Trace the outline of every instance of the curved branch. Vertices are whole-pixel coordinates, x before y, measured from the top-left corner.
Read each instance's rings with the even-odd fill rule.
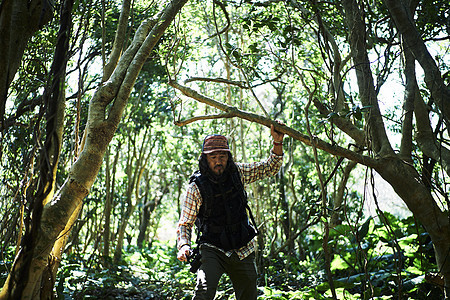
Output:
[[[437,141],[432,129],[431,124],[428,113],[428,109],[420,94],[418,86],[415,87],[414,110],[414,114],[416,119],[417,129],[416,140],[419,147],[423,153],[432,158],[441,164],[447,174],[450,174],[450,150],[443,145],[440,145]]]
[[[246,81],[236,81],[230,80],[223,78],[213,78],[197,77],[193,77],[189,78],[184,81],[185,84],[188,83],[196,81],[211,82],[219,83],[223,83],[236,86],[243,89],[249,89],[273,82],[280,82],[280,79],[283,73],[282,73],[271,79],[265,80],[263,82],[249,86]]]
[[[235,117],[243,119],[269,127],[273,124],[277,131],[281,132],[311,147],[311,140],[309,136],[298,131],[290,127],[281,124],[269,118],[249,112],[244,111],[232,106],[227,105],[205,96],[190,88],[182,85],[175,81],[171,80],[168,84],[181,92],[185,95],[200,102],[218,109],[227,113],[228,113],[229,117]],[[316,137],[313,138],[316,148],[320,149],[333,155],[343,157],[356,162],[367,166],[376,168],[380,166],[381,161],[355,152],[351,150],[342,147],[335,144],[331,144]]]
[[[226,10],[225,5],[221,2],[217,0],[214,0],[213,3],[218,5],[220,7],[224,14],[227,21],[227,23],[225,27],[222,30],[218,31],[207,38],[209,39],[224,33],[228,31],[230,27],[231,22],[229,16],[228,12]]]
[[[38,96],[34,98],[29,100],[27,99],[20,103],[16,110],[16,112],[12,115],[5,119],[3,124],[0,123],[0,131],[4,131],[13,126],[16,124],[20,124],[18,120],[20,117],[26,113],[33,111],[35,107],[42,104],[42,96]],[[28,126],[30,125],[25,125]]]
[[[197,81],[209,82],[222,83],[238,86],[240,88],[245,89],[249,89],[249,88],[244,81],[235,81],[222,78],[214,78],[196,77],[192,77],[185,80],[184,83],[187,83]]]
[[[237,63],[233,63],[233,62],[229,55],[225,50],[222,44],[222,40],[220,35],[218,35],[219,43],[219,47],[224,55],[226,56],[229,63],[230,63],[238,69],[241,73],[247,84],[250,88],[251,93],[259,106],[264,113],[266,117],[269,117],[269,115],[259,99],[258,98],[255,92],[251,86],[248,77],[241,64]],[[214,22],[217,32],[217,22],[215,16],[214,18]],[[232,50],[236,52],[237,49]]]
[[[443,114],[447,122],[450,120],[450,89],[445,84],[442,75],[435,61],[428,50],[420,34],[415,25],[411,15],[405,6],[402,1],[392,0],[383,0],[389,10],[391,17],[395,23],[398,30],[401,34],[408,48],[412,53],[423,69],[426,84],[429,89],[434,100]]]
[[[136,44],[129,47],[130,48],[124,54],[117,67],[111,77],[111,81],[122,79],[121,83],[116,95],[115,101],[111,109],[108,119],[114,124],[119,124],[123,111],[136,79],[154,47],[170,24],[171,24],[177,14],[188,0],[181,0],[173,1],[168,1],[167,6],[160,12],[156,20],[150,19],[142,23],[135,35]],[[118,74],[116,75],[116,70]]]
[[[378,103],[367,51],[366,38],[366,26],[364,20],[364,12],[359,6],[356,0],[346,0],[342,2],[344,8],[347,25],[350,33],[348,37],[358,86],[360,99],[362,104],[370,108],[365,117],[367,124],[368,135],[371,142],[371,149],[378,155],[387,157],[394,156],[394,151],[389,142]]]
[[[411,52],[407,48],[404,51],[404,65],[405,63],[404,72],[406,84],[405,87],[405,94],[403,102],[404,116],[402,124],[402,136],[400,148],[399,157],[412,163],[413,139],[413,124],[414,102],[416,98],[420,97],[420,93],[418,87],[416,79],[415,66],[415,60]],[[418,122],[418,129],[420,129],[420,122]],[[426,108],[424,112],[428,112]]]
[[[209,115],[199,116],[190,118],[186,120],[181,121],[179,120],[174,122],[175,125],[178,126],[184,126],[197,121],[205,120],[218,119],[227,118],[231,118],[236,117],[232,114],[228,113],[223,113],[225,114]]]
[[[359,147],[367,147],[366,139],[366,135],[364,131],[356,127],[354,123],[352,123],[350,119],[341,117],[336,114],[330,116],[329,120],[341,130],[351,137]],[[325,106],[319,99],[315,98],[313,102],[315,106],[320,112],[321,114],[325,115],[329,115],[333,112]]]
[[[102,82],[104,82],[108,80],[115,68],[117,64],[123,49],[125,42],[125,38],[131,4],[131,0],[123,0],[122,4],[122,8],[120,16],[114,41],[113,48],[111,52],[109,60],[106,64],[104,68],[104,72]]]

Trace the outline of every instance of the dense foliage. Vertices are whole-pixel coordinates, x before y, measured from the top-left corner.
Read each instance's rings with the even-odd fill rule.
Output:
[[[150,55],[134,85],[121,122],[106,152],[101,169],[71,230],[54,283],[57,299],[191,299],[196,277],[187,266],[176,259],[175,231],[180,205],[189,175],[197,169],[199,151],[205,134],[220,133],[229,136],[235,161],[258,161],[266,158],[271,148],[269,131],[258,124],[223,116],[215,118],[219,111],[179,94],[167,84],[169,79],[189,83],[199,91],[231,106],[282,121],[292,128],[301,129],[335,144],[354,145],[350,138],[338,130],[331,120],[338,116],[351,121],[358,130],[364,129],[365,113],[371,108],[360,103],[352,66],[348,61],[350,50],[345,41],[348,34],[341,1],[192,1],[188,3]],[[258,238],[259,299],[331,299],[335,293],[340,299],[436,299],[442,296],[441,281],[430,236],[404,205],[397,210],[392,207],[402,202],[392,190],[379,197],[377,189],[386,187],[370,169],[314,149],[291,138],[286,138],[284,163],[279,175],[248,186],[249,199],[262,233]],[[57,36],[56,19],[40,30],[29,43],[17,75],[10,88],[7,116],[16,118],[14,124],[1,134],[0,201],[0,286],[4,283],[13,263],[22,234],[33,219],[34,192],[39,183],[38,158],[45,135],[45,107],[40,98],[50,78],[50,63]],[[120,1],[81,1],[75,1],[73,31],[68,59],[64,135],[56,180],[57,189],[62,186],[80,152],[90,101],[95,90],[101,83],[101,70],[111,49],[120,12]],[[376,57],[371,65],[377,93],[386,103],[383,112],[390,135],[396,140],[402,129],[401,96],[396,95],[402,64],[399,53],[401,46],[383,1],[369,1],[366,14],[368,47],[371,56]],[[417,8],[417,23],[424,38],[438,54],[436,58],[448,84],[449,49],[448,44],[448,4],[439,4],[435,1],[423,1]],[[440,165],[422,153],[416,143],[414,160],[408,163],[426,173],[444,211],[448,205],[446,190],[448,178]],[[134,1],[125,43],[130,44],[137,27],[146,17],[157,13],[160,2]],[[223,276],[216,299],[234,299],[231,282]],[[336,65],[343,74],[341,99],[332,83]],[[318,108],[308,109],[313,98],[337,109],[325,114]],[[430,109],[429,113],[436,118],[436,133],[445,144],[447,137],[440,118]],[[342,51],[342,63],[330,48],[333,43]],[[432,98],[420,81],[423,97],[431,104]]]
[[[346,299],[390,299],[399,294],[408,299],[437,299],[440,294],[439,288],[424,280],[424,271],[433,269],[432,258],[432,246],[429,238],[411,217],[401,220],[389,214],[383,214],[384,222],[377,218],[369,218],[357,228],[341,225],[331,232],[334,256],[332,267],[336,286],[339,296]],[[92,248],[67,255],[56,280],[56,290],[59,298],[90,299],[191,299],[195,275],[189,272],[187,265],[176,260],[176,250],[173,241],[156,241],[141,248],[131,245],[125,247],[123,258],[115,265],[105,269]],[[321,250],[320,229],[316,228],[302,238],[309,246],[305,258],[301,258],[298,253],[280,253],[273,257],[265,259],[266,269],[259,277],[259,299],[330,299],[329,285],[324,281],[323,262]],[[231,283],[227,277],[223,277],[220,284],[217,299],[233,299]]]

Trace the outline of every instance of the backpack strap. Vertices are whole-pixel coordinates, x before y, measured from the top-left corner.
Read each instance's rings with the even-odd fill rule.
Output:
[[[190,183],[194,182],[197,186],[200,192],[202,199],[202,204],[200,208],[199,213],[201,213],[204,220],[208,219],[210,217],[212,210],[212,208],[208,200],[209,198],[210,200],[213,196],[213,192],[211,187],[207,184],[205,184],[206,178],[206,177],[201,175],[200,171],[195,171],[191,177],[190,178]],[[199,218],[197,218],[196,224],[199,230],[202,226],[204,225],[200,223]]]
[[[257,235],[259,234],[259,232],[257,228],[256,223],[251,210],[248,204],[248,197],[245,189],[243,185],[239,171],[236,165],[236,168],[234,172],[232,172],[232,179],[233,183],[239,190],[241,194],[241,198],[245,207],[249,213],[250,219]]]

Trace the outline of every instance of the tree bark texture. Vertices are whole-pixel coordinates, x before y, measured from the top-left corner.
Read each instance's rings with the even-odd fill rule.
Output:
[[[116,67],[123,50],[125,42],[125,38],[127,29],[128,20],[130,13],[131,4],[131,0],[123,0],[122,4],[122,8],[118,24],[113,46],[108,63],[106,63],[104,67],[103,74],[102,82],[107,81]]]
[[[118,154],[123,143],[119,143],[116,148],[114,158],[113,164],[111,169],[109,161],[109,150],[108,152],[108,156],[106,160],[106,186],[105,205],[104,216],[103,239],[103,261],[104,265],[108,265],[109,263],[110,250],[111,228],[111,215],[113,204],[114,197],[115,193],[115,177],[119,156]],[[110,147],[107,148],[110,149]]]
[[[363,10],[355,0],[346,0],[342,2],[345,12],[349,35],[349,41],[353,63],[357,79],[357,83],[359,88],[359,96],[363,106],[369,107],[369,112],[364,115],[367,123],[366,130],[368,135],[368,139],[371,143],[370,147],[376,155],[385,156],[387,155],[392,156],[394,152],[388,140],[378,103],[367,51],[366,42],[366,28],[363,14]]]

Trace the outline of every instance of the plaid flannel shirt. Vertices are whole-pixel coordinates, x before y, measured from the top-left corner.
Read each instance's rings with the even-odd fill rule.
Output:
[[[186,195],[181,204],[181,213],[177,228],[177,247],[179,250],[182,246],[191,244],[192,227],[193,227],[202,203],[200,191],[195,183],[190,183],[187,189]],[[270,156],[265,161],[250,163],[236,163],[242,179],[244,186],[258,180],[277,174],[282,164],[283,155],[279,156],[271,152]],[[243,259],[256,250],[256,239],[254,238],[245,246],[237,250],[231,250],[224,253],[228,256],[231,256],[235,251],[241,260]],[[213,247],[222,251],[224,251],[212,245],[207,245]]]

